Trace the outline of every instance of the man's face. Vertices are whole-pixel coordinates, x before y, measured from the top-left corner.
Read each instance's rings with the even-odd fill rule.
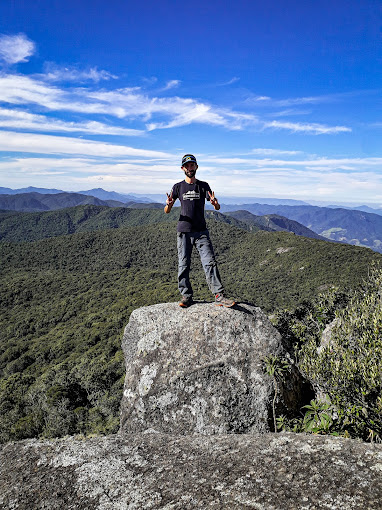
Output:
[[[198,168],[197,164],[194,162],[186,162],[182,167],[183,170],[187,176],[187,177],[191,178],[195,176],[197,168]]]

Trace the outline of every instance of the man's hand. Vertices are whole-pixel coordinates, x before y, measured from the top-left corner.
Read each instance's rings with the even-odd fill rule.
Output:
[[[174,199],[172,197],[172,193],[169,195],[167,192],[166,194],[167,196],[166,205],[168,205],[172,206],[174,203]]]
[[[166,205],[164,209],[165,214],[170,212],[173,205],[175,201],[172,197],[172,191],[171,194],[166,193],[167,196]]]
[[[220,204],[218,202],[217,197],[216,199],[215,195],[213,191],[212,193],[208,191],[209,196],[210,198],[210,202],[213,206],[215,210],[219,210],[220,208]]]

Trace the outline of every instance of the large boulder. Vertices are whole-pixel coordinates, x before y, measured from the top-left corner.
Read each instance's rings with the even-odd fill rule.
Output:
[[[273,381],[264,371],[264,358],[270,354],[283,358],[288,358],[288,354],[283,347],[280,335],[259,308],[245,304],[229,309],[217,307],[213,304],[200,303],[184,310],[174,303],[167,303],[141,308],[134,311],[125,330],[122,344],[126,365],[126,376],[121,408],[121,433],[156,432],[175,434],[214,434],[266,432],[272,430],[272,401],[274,393]],[[303,381],[294,367],[281,385],[277,401],[277,412],[295,413],[301,407]]]
[[[137,434],[124,437],[112,436],[84,440],[69,438],[51,441],[32,440],[0,446],[0,508],[18,510],[200,510],[208,509],[217,510],[380,510],[382,498],[382,446],[367,444],[347,439],[299,434],[228,435],[222,436],[170,436],[159,434]]]

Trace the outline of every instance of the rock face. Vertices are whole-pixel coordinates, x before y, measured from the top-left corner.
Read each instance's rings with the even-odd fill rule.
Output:
[[[0,508],[23,510],[47,509],[52,510],[202,510],[206,509],[219,510],[380,510],[382,498],[382,447],[345,439],[321,436],[289,434],[201,436],[170,436],[159,434],[136,434],[124,437],[111,436],[84,440],[67,439],[51,441],[25,441],[3,445],[0,449]]]
[[[264,373],[263,358],[270,354],[284,357],[288,356],[282,345],[280,336],[260,309],[250,305],[242,305],[233,309],[226,309],[202,302],[184,310],[174,303],[155,305],[138,309],[132,313],[124,334],[122,345],[126,364],[126,376],[121,409],[121,433],[158,432],[173,434],[213,434],[266,432],[271,430],[273,387],[271,378]],[[292,371],[281,388],[278,403],[278,413],[298,410],[301,406],[302,381],[296,369]]]

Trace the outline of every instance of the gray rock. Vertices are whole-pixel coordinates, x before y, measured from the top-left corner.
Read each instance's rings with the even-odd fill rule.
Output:
[[[152,432],[153,431],[172,434],[214,434],[266,432],[272,429],[272,400],[274,392],[271,378],[263,372],[263,358],[271,353],[280,357],[289,357],[283,347],[280,335],[260,309],[250,305],[243,305],[228,309],[205,303],[196,304],[186,310],[173,303],[166,303],[137,309],[132,313],[124,334],[122,345],[126,364],[126,376],[121,408],[121,433]],[[295,368],[281,386],[277,406],[277,413],[299,410],[302,404],[301,395],[303,381]]]
[[[340,438],[288,434],[201,436],[170,436],[159,434],[137,434],[129,436],[112,436],[82,440],[72,438],[50,441],[31,440],[3,445],[0,449],[0,509],[27,510],[47,509],[52,510],[202,510],[206,509],[219,510],[380,510],[382,498],[382,447]]]
[[[336,318],[326,326],[321,336],[321,339],[320,344],[317,349],[317,353],[320,354],[323,350],[325,348],[329,346],[330,346],[331,342],[332,335],[334,328],[335,328],[340,325],[340,318]]]
[[[317,354],[320,355],[324,349],[328,348],[332,344],[332,340],[333,330],[339,326],[340,326],[340,318],[336,318],[327,325],[322,333],[321,337],[320,344],[317,348]],[[315,396],[316,400],[329,404],[331,404],[331,401],[324,388],[314,380],[309,380],[315,392]],[[332,405],[328,412],[332,417],[333,419],[338,418],[338,413],[335,407]]]

